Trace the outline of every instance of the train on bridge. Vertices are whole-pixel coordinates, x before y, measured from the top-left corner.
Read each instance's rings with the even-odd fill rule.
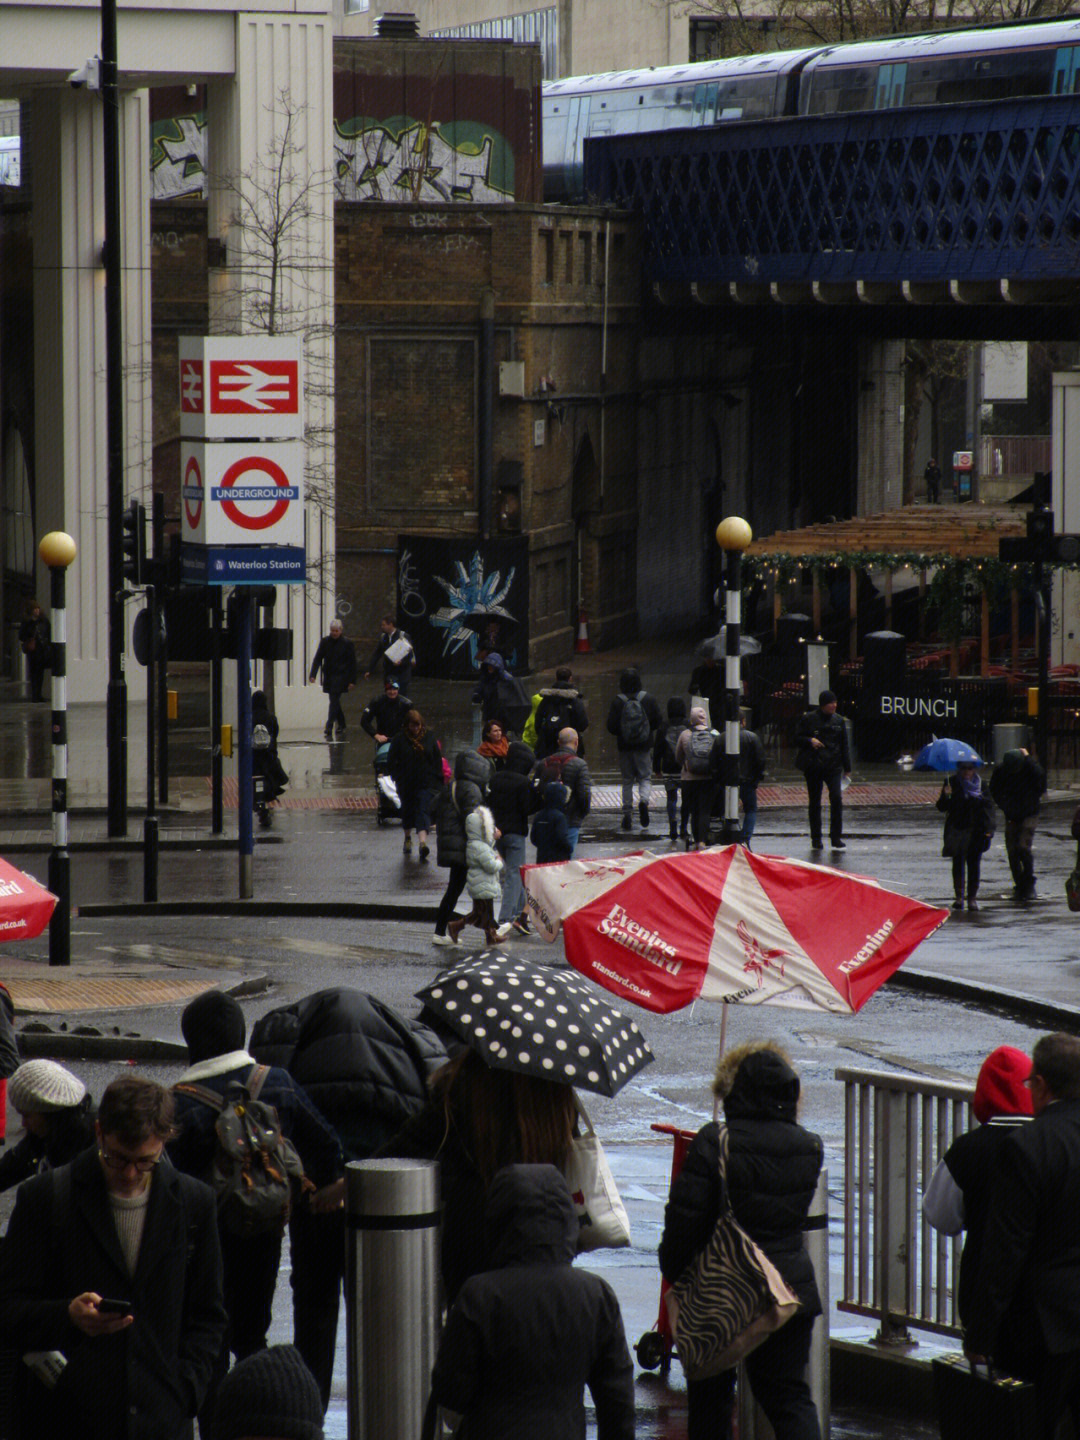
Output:
[[[543,151],[545,200],[568,203],[584,201],[583,150],[585,139],[603,135],[652,132],[780,117],[826,115],[860,111],[1002,101],[1034,96],[1070,94],[1080,91],[1080,18],[949,31],[742,56],[684,65],[632,70],[546,82],[543,87]]]

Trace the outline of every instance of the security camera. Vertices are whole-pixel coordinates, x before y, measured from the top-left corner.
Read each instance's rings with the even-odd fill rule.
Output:
[[[97,57],[91,57],[83,65],[68,75],[68,83],[72,88],[77,90],[85,88],[95,91],[100,88],[99,78],[100,62]]]

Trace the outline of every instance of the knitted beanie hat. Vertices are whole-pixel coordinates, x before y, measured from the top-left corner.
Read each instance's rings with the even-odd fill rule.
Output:
[[[234,1440],[246,1436],[272,1437],[276,1440],[323,1440],[323,1406],[318,1386],[294,1345],[280,1344],[261,1350],[238,1362],[221,1382],[217,1395],[213,1433],[216,1440]]]
[[[243,1012],[237,1001],[219,990],[211,990],[199,996],[187,1005],[181,1016],[181,1030],[192,1062],[197,1062],[242,1049],[245,1041],[246,1027]]]
[[[9,1080],[9,1093],[12,1105],[21,1114],[41,1113],[76,1106],[81,1103],[86,1094],[86,1087],[80,1079],[56,1062],[45,1060],[31,1060],[19,1066]]]
[[[981,1066],[973,1100],[973,1111],[979,1123],[985,1123],[996,1115],[1032,1115],[1033,1111],[1031,1094],[1025,1084],[1032,1071],[1031,1057],[1015,1047],[1001,1046],[989,1054]]]

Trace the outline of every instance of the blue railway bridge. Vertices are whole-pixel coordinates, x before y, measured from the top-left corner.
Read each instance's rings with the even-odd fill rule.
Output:
[[[952,304],[1026,309],[1029,334],[1033,307],[1075,305],[1080,297],[1080,95],[1067,95],[1009,102],[778,119],[650,134],[601,137],[585,143],[585,180],[589,197],[641,214],[644,227],[644,271],[660,300],[685,298],[708,304],[843,304],[897,306]]]

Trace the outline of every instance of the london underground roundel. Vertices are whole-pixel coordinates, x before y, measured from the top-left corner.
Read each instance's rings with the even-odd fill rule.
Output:
[[[297,498],[295,490],[281,466],[267,456],[252,455],[241,458],[228,467],[221,479],[219,492],[235,489],[235,496],[227,498],[220,494],[222,512],[234,524],[243,530],[260,531],[276,525],[286,514],[292,499]],[[268,502],[270,509],[262,510],[257,508]]]

